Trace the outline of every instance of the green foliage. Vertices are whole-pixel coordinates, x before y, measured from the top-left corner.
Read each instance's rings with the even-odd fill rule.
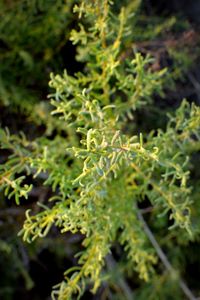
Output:
[[[102,283],[111,275],[104,276],[105,259],[111,251],[111,247],[117,242],[123,249],[126,254],[124,265],[128,264],[127,271],[135,270],[146,287],[143,292],[138,291],[138,299],[146,299],[149,288],[156,285],[158,258],[143,229],[143,225],[138,218],[141,203],[148,199],[151,206],[153,219],[151,227],[166,228],[168,225],[170,230],[165,232],[167,237],[173,232],[178,246],[182,243],[180,233],[185,239],[185,243],[198,238],[199,228],[195,224],[196,189],[198,180],[189,174],[193,167],[192,155],[200,150],[200,108],[184,100],[175,113],[169,115],[165,130],[156,129],[145,134],[135,123],[133,130],[129,125],[133,122],[137,111],[153,105],[153,94],[163,95],[162,87],[166,74],[166,70],[155,71],[151,68],[153,61],[149,55],[144,56],[136,51],[129,57],[123,58],[124,49],[131,38],[130,20],[134,19],[134,13],[139,4],[138,0],[121,8],[119,14],[113,13],[119,10],[119,6],[111,1],[88,1],[84,0],[74,6],[74,12],[80,20],[79,29],[73,29],[70,36],[72,43],[77,46],[77,60],[84,63],[84,70],[72,76],[66,71],[61,75],[51,73],[49,85],[53,92],[49,96],[53,109],[51,113],[47,111],[49,123],[56,121],[62,132],[57,130],[55,138],[49,138],[47,134],[30,141],[23,134],[16,136],[1,128],[0,134],[1,148],[9,150],[11,154],[0,167],[0,177],[1,187],[8,198],[15,198],[16,203],[20,204],[20,198],[27,198],[34,184],[36,178],[40,178],[44,184],[52,187],[52,195],[49,199],[49,204],[39,204],[40,210],[36,215],[27,210],[23,229],[19,232],[25,241],[31,242],[38,238],[45,237],[54,225],[62,232],[81,233],[83,237],[83,250],[77,254],[78,265],[66,271],[63,282],[56,286],[52,294],[52,298],[65,299],[80,298],[88,284],[93,284],[91,291],[95,294]],[[62,15],[55,14],[56,6],[46,3],[46,9],[51,8],[46,17],[53,18],[48,27],[38,26],[42,36],[48,37],[51,50],[44,48],[42,38],[40,47],[48,58],[54,46],[54,30],[49,37],[43,30],[48,30],[56,23],[55,30],[60,30]],[[29,71],[33,66],[32,57],[21,47],[9,65],[23,61]],[[158,288],[153,299],[167,299],[159,296],[161,292]],[[32,184],[26,183],[27,176],[32,177]],[[166,281],[175,283],[177,279],[170,278]]]
[[[70,22],[72,21],[70,11],[73,1],[67,1],[67,5],[60,1],[53,1],[49,0],[45,1],[42,0],[30,1],[25,0],[21,1],[1,1],[0,6],[0,16],[1,20],[0,29],[0,104],[9,107],[9,109],[22,113],[37,124],[44,124],[51,133],[53,124],[52,120],[49,116],[50,104],[44,101],[44,97],[47,91],[48,75],[51,70],[58,70],[58,66],[63,64],[62,58],[58,55],[68,38],[69,33],[66,29]],[[54,127],[57,127],[57,121]]]

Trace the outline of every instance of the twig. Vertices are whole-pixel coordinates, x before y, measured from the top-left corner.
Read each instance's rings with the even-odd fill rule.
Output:
[[[134,299],[133,294],[133,293],[128,285],[125,280],[121,277],[120,277],[118,281],[119,286],[120,286],[123,291],[125,295],[127,300],[132,300]],[[116,267],[116,263],[112,255],[108,255],[106,258],[106,262],[108,267],[108,269],[114,271],[112,270]]]
[[[141,214],[144,215],[144,214],[152,212],[154,209],[154,207],[147,207],[143,209],[140,209]]]
[[[188,77],[195,89],[197,97],[198,97],[198,101],[200,102],[200,84],[193,75],[193,74],[190,73],[187,75]]]
[[[138,209],[137,216],[138,214],[138,218],[141,222],[143,226],[144,230],[150,241],[154,247],[160,259],[168,271],[172,273],[175,273],[175,269],[172,266],[168,259],[159,245],[150,229],[147,224],[143,217],[141,212]],[[183,280],[180,277],[179,281],[179,285],[183,292],[187,297],[190,300],[197,300],[197,298],[193,295],[191,291]]]

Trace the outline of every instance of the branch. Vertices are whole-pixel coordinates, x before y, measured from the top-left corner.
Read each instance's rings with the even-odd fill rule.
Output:
[[[118,284],[124,293],[127,300],[133,300],[134,298],[133,294],[130,288],[126,282],[123,278],[123,277],[120,276],[119,281],[118,279]],[[110,271],[112,271],[116,268],[116,264],[117,264],[112,255],[108,255],[106,258],[106,260],[107,266]]]
[[[141,222],[143,226],[145,232],[149,239],[156,251],[160,259],[166,268],[170,273],[176,272],[174,268],[172,266],[168,259],[159,245],[149,227],[148,226],[141,213],[139,209],[137,213],[138,218]],[[197,298],[193,295],[191,291],[183,280],[180,277],[179,281],[179,285],[183,292],[187,297],[190,300],[197,300]]]

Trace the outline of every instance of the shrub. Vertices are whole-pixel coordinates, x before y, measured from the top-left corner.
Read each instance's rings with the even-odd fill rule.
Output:
[[[96,293],[102,282],[114,281],[115,276],[109,268],[109,263],[113,263],[112,252],[117,244],[120,249],[120,260],[118,264],[118,276],[127,276],[135,271],[144,283],[138,292],[137,299],[145,299],[150,288],[154,289],[154,299],[166,299],[169,292],[167,288],[160,291],[155,288],[162,269],[159,258],[169,272],[168,280],[179,298],[179,286],[190,300],[194,296],[175,270],[178,263],[174,258],[174,269],[164,254],[157,241],[173,256],[175,243],[180,255],[181,248],[199,237],[198,204],[198,180],[194,173],[194,155],[200,150],[200,109],[194,104],[189,104],[185,99],[176,111],[168,115],[168,122],[164,125],[164,129],[156,128],[144,131],[136,121],[137,112],[142,112],[143,108],[150,109],[154,105],[153,98],[155,94],[162,95],[167,71],[164,69],[156,71],[152,69],[153,60],[149,55],[145,55],[133,50],[130,55],[124,56],[132,34],[130,25],[134,20],[139,1],[130,1],[122,8],[108,0],[91,2],[84,0],[74,6],[74,13],[78,15],[81,22],[78,28],[72,30],[70,39],[77,48],[77,60],[85,64],[82,71],[70,76],[66,69],[62,75],[51,74],[49,85],[52,91],[49,97],[53,108],[50,115],[55,117],[55,124],[61,124],[62,131],[52,124],[54,136],[45,135],[29,141],[24,134],[14,135],[2,129],[0,133],[2,149],[7,149],[12,152],[7,161],[1,165],[1,185],[8,199],[14,197],[18,205],[23,197],[27,198],[34,185],[34,180],[42,175],[43,184],[52,187],[52,195],[47,204],[40,204],[40,211],[34,215],[27,209],[24,225],[20,233],[24,241],[31,242],[38,238],[45,237],[54,225],[63,233],[70,232],[74,234],[79,233],[83,236],[82,249],[77,255],[78,259],[77,265],[67,270],[64,276],[64,281],[55,287],[52,293],[52,298],[65,299],[72,299],[73,295],[81,297],[86,287],[91,286],[91,292]],[[127,286],[122,297],[130,297]],[[31,184],[26,182],[27,175],[33,179]],[[149,226],[156,231],[156,239],[152,233]],[[154,116],[158,118],[161,111],[158,109]],[[146,211],[149,218],[143,216]],[[141,121],[148,124],[148,120]]]

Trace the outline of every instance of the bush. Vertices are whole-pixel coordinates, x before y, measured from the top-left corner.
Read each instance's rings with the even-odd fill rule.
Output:
[[[111,299],[132,299],[134,291],[138,299],[158,299],[183,299],[183,292],[188,299],[194,299],[193,294],[181,278],[184,273],[185,258],[184,249],[199,239],[198,188],[198,178],[195,168],[195,158],[200,149],[200,111],[199,107],[184,100],[174,112],[162,111],[159,106],[155,109],[155,96],[163,97],[163,90],[170,77],[166,69],[155,69],[155,61],[150,55],[138,52],[137,47],[133,47],[132,27],[138,17],[137,12],[141,1],[124,1],[123,7],[116,1],[90,1],[84,0],[74,6],[73,11],[80,21],[79,25],[71,31],[70,39],[77,50],[76,60],[82,63],[82,70],[72,75],[66,70],[60,75],[52,73],[49,85],[51,89],[50,100],[51,105],[45,115],[51,130],[32,140],[28,139],[23,133],[17,135],[10,133],[8,129],[0,131],[1,148],[8,150],[11,154],[2,164],[0,170],[1,187],[8,199],[14,199],[18,205],[23,198],[28,198],[35,186],[37,179],[43,185],[51,187],[52,191],[47,203],[39,203],[39,211],[34,214],[28,208],[23,228],[20,233],[24,241],[31,242],[38,238],[45,237],[55,226],[63,233],[70,232],[74,235],[81,234],[82,243],[75,265],[64,273],[64,281],[53,288],[52,297],[60,299],[79,299],[89,287],[94,294],[105,284],[104,293],[112,293]],[[54,55],[54,38],[46,33],[40,24],[41,35],[49,40],[40,39],[42,52],[46,43],[52,47],[50,52]],[[17,58],[29,65],[31,61],[30,55],[21,49]],[[62,15],[57,15],[57,7],[52,5],[53,16],[62,24]],[[139,123],[137,118],[146,111],[151,112],[149,120],[143,117]],[[132,277],[137,288],[130,289],[126,281]],[[49,26],[55,24],[55,18],[47,22]],[[11,68],[12,63],[17,64],[16,59],[5,68]],[[56,24],[55,31],[56,36],[60,27]],[[17,79],[13,76],[12,80],[6,79],[8,83]],[[118,284],[120,292],[114,292]],[[161,127],[156,128],[159,119]],[[169,260],[162,249],[168,254]],[[23,44],[25,38],[21,36]]]

